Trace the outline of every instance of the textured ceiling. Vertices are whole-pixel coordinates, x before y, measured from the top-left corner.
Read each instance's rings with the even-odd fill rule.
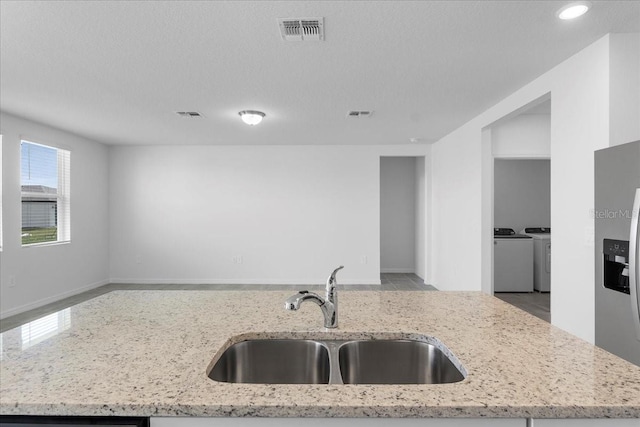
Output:
[[[607,33],[640,31],[640,2],[596,1],[590,13],[572,22],[559,21],[554,14],[566,1],[360,1],[116,2],[100,1],[36,2],[0,1],[0,109],[110,144],[405,144],[413,137],[429,142],[440,138]],[[325,42],[282,42],[277,19],[281,17],[325,17]],[[257,108],[268,115],[258,127],[245,126],[238,118],[237,111]],[[347,119],[348,110],[374,110],[372,118]],[[200,111],[205,118],[188,119],[177,116],[175,111]]]

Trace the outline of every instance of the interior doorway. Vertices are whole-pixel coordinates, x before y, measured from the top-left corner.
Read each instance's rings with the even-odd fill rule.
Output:
[[[414,282],[418,285],[424,285],[424,281],[426,265],[425,246],[426,191],[425,166],[425,156],[399,157],[380,157],[380,250],[381,282],[386,283]]]
[[[483,231],[483,281],[483,290],[550,322],[551,269],[550,260],[551,237],[550,208],[550,147],[551,101],[549,93],[499,120],[483,130],[483,226],[488,228]],[[492,232],[488,233],[489,224]]]
[[[526,159],[496,158],[494,162],[494,226],[502,230],[510,230],[517,234],[506,238],[494,238],[494,295],[546,321],[550,321],[551,238],[550,215],[550,159]],[[504,273],[511,274],[508,279]]]

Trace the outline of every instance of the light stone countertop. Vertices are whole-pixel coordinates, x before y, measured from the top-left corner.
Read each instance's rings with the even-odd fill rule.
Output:
[[[339,329],[329,331],[322,328],[322,314],[315,304],[304,304],[297,313],[283,310],[284,301],[293,291],[115,291],[50,316],[49,332],[41,338],[37,323],[3,333],[0,367],[0,414],[47,415],[188,416],[347,417],[389,417],[640,418],[640,367],[631,364],[495,298],[474,292],[340,291]],[[282,385],[218,383],[208,378],[206,370],[220,349],[240,340],[259,337],[345,339],[366,337],[385,338],[409,337],[416,334],[436,337],[448,347],[469,373],[463,382],[437,385]]]

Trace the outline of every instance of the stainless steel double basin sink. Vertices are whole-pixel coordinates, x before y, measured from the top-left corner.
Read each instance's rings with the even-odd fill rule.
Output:
[[[465,378],[466,374],[459,363],[455,363],[445,352],[450,353],[444,345],[410,339],[340,340],[277,339],[254,339],[236,343],[227,348],[208,373],[209,378],[219,382],[265,384],[432,384],[453,383],[461,381]]]

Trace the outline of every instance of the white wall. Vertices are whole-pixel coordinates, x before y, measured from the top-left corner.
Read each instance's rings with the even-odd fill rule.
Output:
[[[3,162],[2,160],[3,156],[2,139],[2,135],[0,132],[0,272],[2,271],[1,266],[2,255],[3,235],[3,212],[2,203],[3,199],[2,195],[3,185]],[[1,276],[0,279],[1,281]]]
[[[638,140],[640,135],[640,33],[630,33],[626,34],[611,34],[610,59],[611,63],[610,68],[610,145],[614,146]]]
[[[480,141],[478,118],[463,127],[431,146],[432,186],[432,206],[431,259],[432,267],[430,284],[441,290],[480,290],[481,216]]]
[[[551,124],[550,119],[550,115],[544,114],[527,114],[526,113],[514,117],[497,125],[492,127],[492,144],[493,156],[496,158],[549,158],[550,154],[550,130]]]
[[[494,167],[494,226],[512,228],[517,232],[526,227],[550,227],[550,161],[543,159],[496,159]]]
[[[553,230],[552,277],[551,287],[553,291],[551,305],[552,319],[554,324],[591,342],[594,338],[594,223],[590,213],[594,206],[594,151],[609,146],[609,57],[610,37],[605,37],[565,63],[557,71],[552,89],[551,164],[551,226]]]
[[[109,236],[108,231],[108,150],[106,146],[56,129],[2,113],[0,117],[0,131],[3,135],[2,155],[3,241],[0,277],[0,315],[4,317],[107,283],[108,277]],[[72,239],[70,243],[33,247],[21,247],[20,142],[21,137],[31,140],[70,150],[71,154],[71,233]],[[11,279],[15,279],[15,286],[10,286]]]
[[[0,293],[2,289],[2,257],[3,249],[2,251],[3,239],[3,226],[4,222],[3,217],[3,195],[2,197],[3,189],[3,160],[2,162],[3,154],[3,145],[2,141],[3,137],[0,132]]]
[[[381,242],[380,253],[381,272],[398,273],[415,273],[416,251],[416,179],[416,157],[382,157],[380,161],[380,238]]]
[[[339,277],[339,283],[364,283],[379,284],[380,254],[379,214],[380,206],[379,171],[380,155],[425,155],[426,146],[176,146],[112,147],[110,154],[110,193],[111,277],[114,282],[195,283],[321,283],[332,269],[341,264],[346,265]],[[242,257],[242,264],[232,262],[238,256]]]
[[[610,119],[609,88],[610,46],[617,44],[616,38],[606,36],[525,86],[482,114],[436,143],[432,148],[433,176],[433,231],[432,236],[434,272],[433,284],[442,290],[485,290],[480,278],[487,280],[482,268],[483,253],[491,253],[491,243],[486,232],[483,239],[482,230],[492,225],[483,208],[482,197],[491,198],[490,192],[481,182],[488,177],[482,170],[483,160],[482,149],[490,150],[491,144],[483,144],[482,130],[527,104],[551,93],[551,225],[554,229],[553,273],[552,284],[554,291],[551,302],[552,324],[593,342],[594,305],[593,288],[593,219],[588,215],[593,206],[593,151],[609,145]],[[464,268],[460,268],[462,258]],[[639,53],[629,52],[632,56]]]

